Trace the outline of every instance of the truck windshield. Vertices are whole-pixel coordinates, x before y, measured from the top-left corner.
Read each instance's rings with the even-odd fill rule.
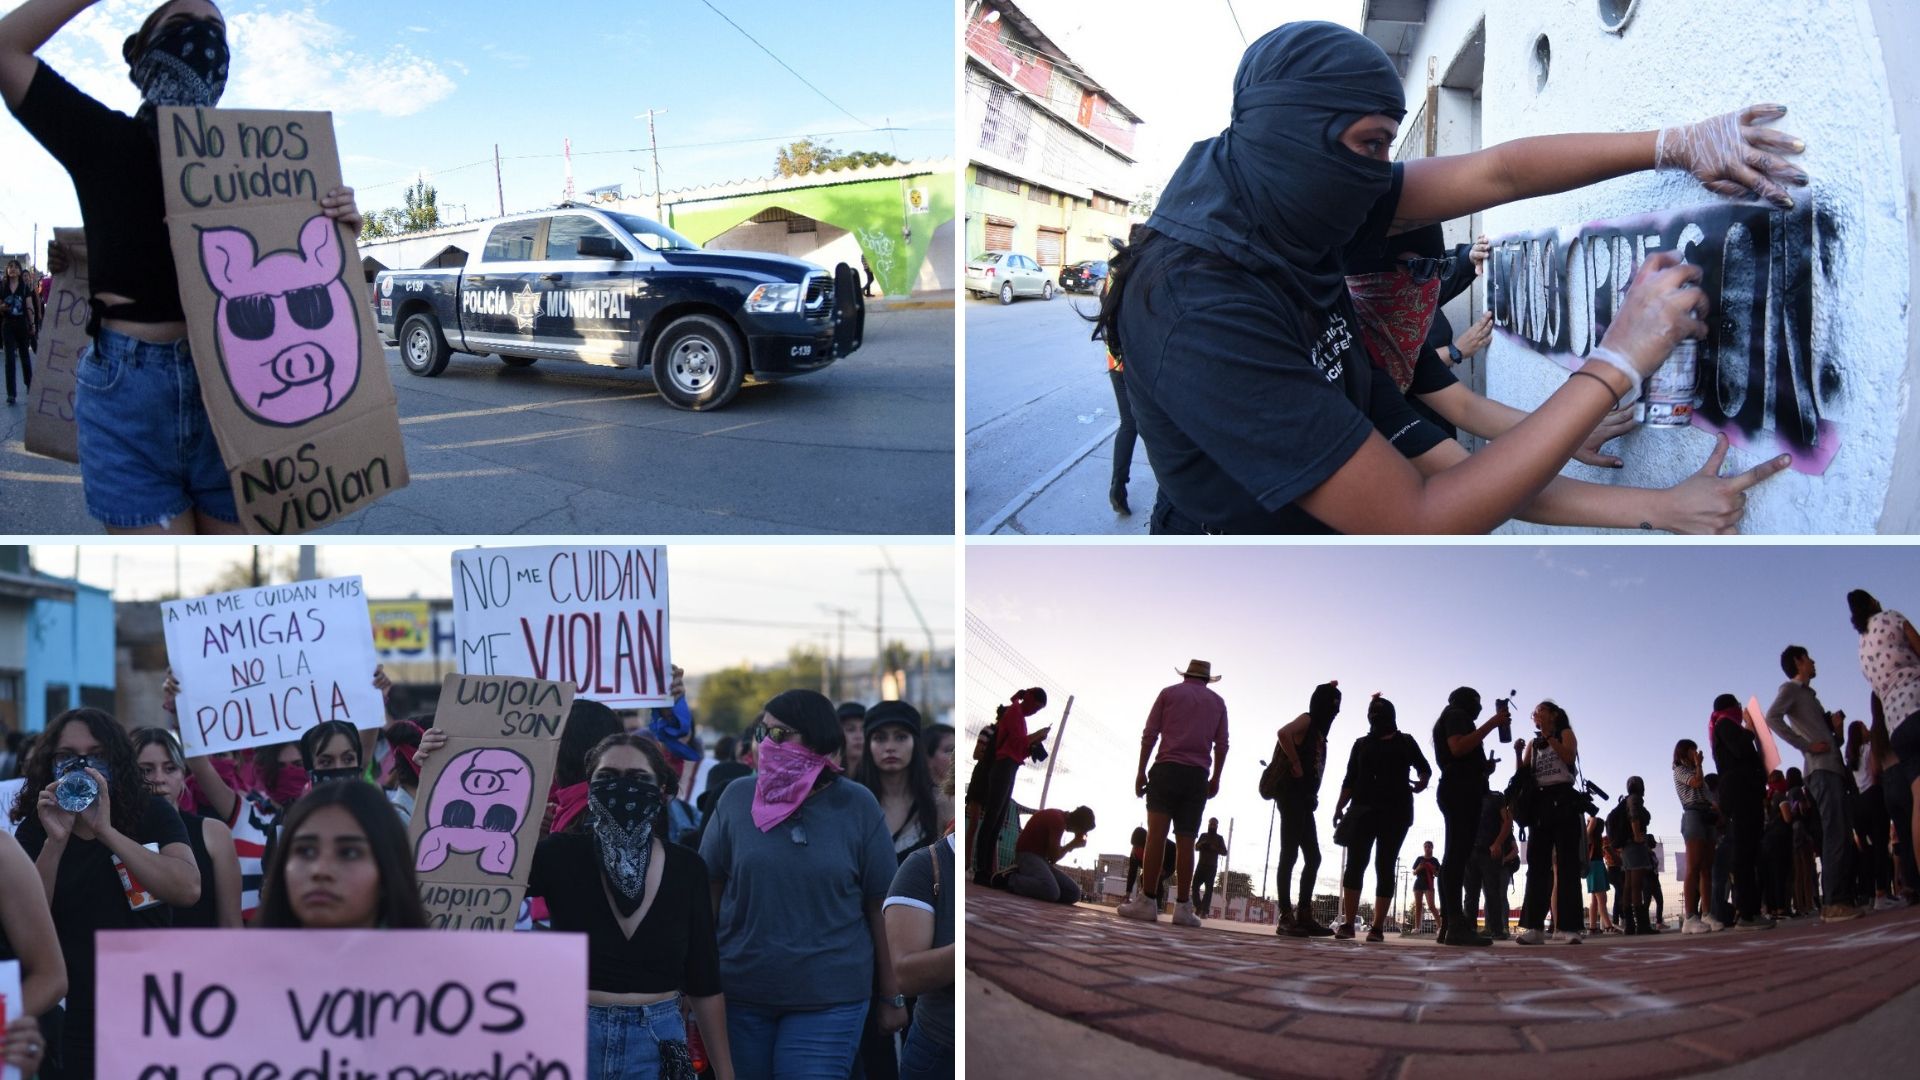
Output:
[[[635,239],[651,250],[660,251],[700,251],[699,245],[656,222],[636,215],[611,213],[606,216],[615,220],[631,233]]]

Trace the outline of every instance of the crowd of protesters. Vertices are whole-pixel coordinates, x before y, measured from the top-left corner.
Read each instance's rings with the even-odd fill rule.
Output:
[[[1314,915],[1311,891],[1320,857],[1314,815],[1331,730],[1343,700],[1335,680],[1313,688],[1306,712],[1279,729],[1259,794],[1276,802],[1280,825],[1278,935],[1355,937],[1359,894],[1370,862],[1376,879],[1370,941],[1383,940],[1401,846],[1413,818],[1414,799],[1439,771],[1438,803],[1445,822],[1444,850],[1437,859],[1431,841],[1414,863],[1416,915],[1401,933],[1418,933],[1422,907],[1435,910],[1442,945],[1581,943],[1589,933],[1654,934],[1665,928],[1664,899],[1644,776],[1625,777],[1617,800],[1586,777],[1574,722],[1562,705],[1543,700],[1529,712],[1533,735],[1513,740],[1514,770],[1497,785],[1489,738],[1512,739],[1513,702],[1500,697],[1489,713],[1474,687],[1453,690],[1431,730],[1432,765],[1417,738],[1398,729],[1395,703],[1376,693],[1367,704],[1367,733],[1353,741],[1333,814],[1333,842],[1346,851],[1337,922],[1327,927]],[[1771,929],[1780,919],[1811,917],[1834,923],[1920,901],[1913,843],[1920,826],[1920,630],[1863,590],[1847,594],[1850,623],[1860,636],[1859,666],[1870,687],[1871,723],[1823,707],[1813,685],[1818,669],[1806,647],[1789,644],[1777,658],[1785,680],[1768,708],[1747,710],[1729,693],[1714,699],[1700,740],[1681,736],[1672,747],[1671,771],[1685,849],[1677,928],[1682,934]],[[1198,829],[1207,801],[1218,795],[1228,747],[1227,709],[1208,661],[1195,660],[1154,701],[1144,727],[1134,793],[1145,800],[1146,826],[1135,830],[1119,916],[1153,922],[1170,910],[1174,925],[1198,927],[1212,897],[1196,911],[1196,851],[1208,847]],[[1043,689],[1019,690],[978,743],[967,814],[983,831],[974,842],[974,879],[1042,900],[1074,902],[1081,891],[1054,863],[1084,842],[1095,821],[1090,808],[1033,813],[1006,860],[998,824],[1008,812],[1011,766],[1043,750],[1027,746],[1025,720],[1046,704]],[[1524,860],[1526,876],[1517,932],[1509,924],[1508,889]],[[1802,763],[1768,770],[1766,744],[1775,741]],[[1011,729],[1021,758],[999,756]],[[1295,861],[1303,863],[1297,903],[1292,896]]]
[[[745,733],[702,747],[675,667],[672,707],[624,714],[580,697],[564,725],[518,930],[586,935],[589,1077],[808,1077],[826,1080],[952,1077],[954,1054],[952,732],[901,701],[836,706],[816,691],[791,689],[769,700]],[[298,742],[186,758],[171,713],[180,684],[167,677],[164,715],[143,726],[90,707],[63,712],[32,738],[9,740],[9,767],[23,782],[0,810],[0,960],[20,960],[25,1014],[6,1029],[3,1059],[26,1076],[78,1080],[95,1076],[96,1049],[121,1019],[94,1014],[96,932],[170,927],[419,929],[433,924],[422,902],[407,833],[423,771],[448,742],[427,713],[365,729],[334,721],[309,728]],[[392,685],[378,669],[373,680],[393,709]],[[71,800],[70,785],[92,789],[86,801]]]

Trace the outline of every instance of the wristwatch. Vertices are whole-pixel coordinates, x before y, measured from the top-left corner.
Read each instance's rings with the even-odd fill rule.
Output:
[[[905,1008],[907,1002],[906,995],[897,992],[894,996],[879,996],[880,1003],[896,1008]]]
[[[1464,355],[1458,347],[1452,343],[1448,343],[1446,347],[1450,355],[1450,364],[1457,365],[1464,359]]]

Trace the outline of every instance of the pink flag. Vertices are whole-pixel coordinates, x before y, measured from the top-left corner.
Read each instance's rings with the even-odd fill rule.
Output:
[[[1771,730],[1765,721],[1765,712],[1756,696],[1750,696],[1746,709],[1746,720],[1748,725],[1756,734],[1760,743],[1766,769],[1770,772],[1780,767],[1780,755]]]

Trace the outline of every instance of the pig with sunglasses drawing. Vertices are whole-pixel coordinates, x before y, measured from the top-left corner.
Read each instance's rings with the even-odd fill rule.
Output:
[[[324,215],[314,215],[300,229],[298,250],[258,255],[252,234],[237,228],[204,229],[200,235],[204,274],[219,297],[216,310],[218,348],[225,374],[242,408],[259,420],[279,426],[298,426],[336,409],[349,398],[361,369],[360,333],[353,301],[343,279],[344,253],[337,223]]]

